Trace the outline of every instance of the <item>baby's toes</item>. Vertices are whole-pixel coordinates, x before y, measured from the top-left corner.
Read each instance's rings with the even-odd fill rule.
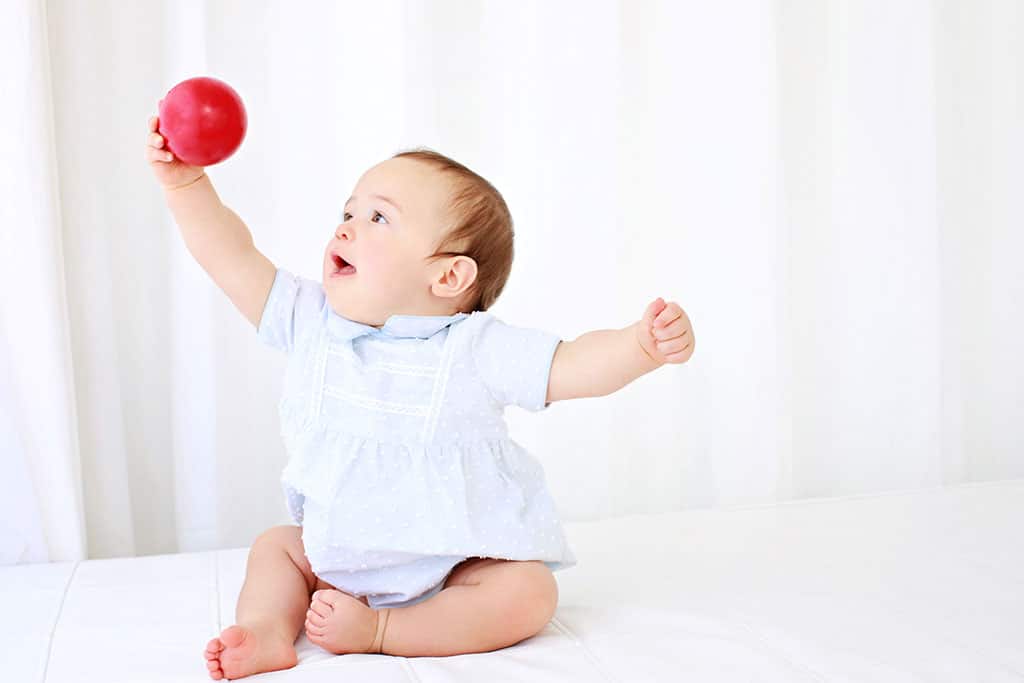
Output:
[[[209,675],[213,680],[218,680],[224,677],[223,671],[221,667],[220,658],[222,652],[225,646],[219,638],[213,638],[207,645],[204,654]]]
[[[325,622],[330,617],[334,610],[333,606],[325,601],[314,597],[311,602],[308,613],[319,618],[321,622],[327,623]]]
[[[305,633],[308,640],[312,643],[324,649],[329,649],[328,644],[328,640],[326,632],[314,630],[307,625],[305,629]]]
[[[326,628],[326,620],[314,611],[311,609],[307,611],[305,624],[304,625],[308,635],[322,635]]]
[[[219,680],[224,677],[223,671],[220,667],[219,660],[212,660],[207,662],[208,673],[213,680]]]

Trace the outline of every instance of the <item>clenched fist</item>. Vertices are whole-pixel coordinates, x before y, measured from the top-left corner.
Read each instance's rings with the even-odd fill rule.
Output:
[[[675,302],[666,302],[660,297],[648,305],[641,320],[636,325],[636,333],[638,342],[651,359],[659,363],[685,363],[691,356],[694,349],[694,342],[692,325],[685,311]]]

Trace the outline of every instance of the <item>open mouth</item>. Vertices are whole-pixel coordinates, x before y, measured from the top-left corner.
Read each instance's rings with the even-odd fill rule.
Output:
[[[334,264],[334,270],[331,274],[331,277],[339,277],[353,274],[356,272],[356,268],[351,264],[346,261],[340,255],[332,254],[331,257]]]

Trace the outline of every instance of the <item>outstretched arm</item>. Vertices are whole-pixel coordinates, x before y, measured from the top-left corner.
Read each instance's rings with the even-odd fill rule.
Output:
[[[559,343],[553,357],[546,402],[575,398],[602,396],[618,390],[638,377],[667,363],[682,363],[689,359],[694,349],[692,326],[686,313],[674,302],[666,303],[660,297],[647,307],[640,321],[619,330],[597,330],[586,333],[572,341]]]
[[[237,214],[223,204],[203,168],[186,164],[165,148],[166,139],[158,133],[159,119],[154,116],[149,118],[146,157],[154,174],[164,191],[164,197],[180,230],[186,246],[195,259],[244,316],[258,328],[265,305],[275,280],[277,269],[271,261],[256,249],[249,229]]]
[[[179,227],[187,248],[200,265],[243,315],[257,328],[276,275],[276,266],[255,247],[252,236],[247,226],[237,214],[221,202],[208,176],[204,174],[194,183],[184,187],[164,189],[165,199]]]

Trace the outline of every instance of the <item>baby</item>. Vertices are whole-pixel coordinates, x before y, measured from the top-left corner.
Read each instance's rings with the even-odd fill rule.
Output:
[[[380,653],[404,656],[438,656],[491,651],[517,643],[540,632],[555,613],[558,591],[552,572],[575,565],[538,461],[508,436],[502,410],[511,403],[535,412],[558,400],[606,395],[663,364],[687,362],[695,347],[689,316],[675,303],[656,298],[637,321],[619,330],[596,330],[567,342],[546,331],[509,326],[487,312],[504,288],[513,259],[513,223],[504,199],[490,183],[459,163],[427,149],[401,153],[372,167],[360,177],[324,252],[322,284],[279,269],[257,250],[247,226],[220,200],[205,170],[184,164],[165,148],[154,117],[150,118],[146,155],[189,251],[257,331],[258,339],[289,355],[279,417],[289,459],[281,478],[292,525],[274,526],[253,541],[233,624],[208,643],[204,655],[211,678],[233,678],[296,666],[295,640],[302,629],[313,643],[333,653]]]

